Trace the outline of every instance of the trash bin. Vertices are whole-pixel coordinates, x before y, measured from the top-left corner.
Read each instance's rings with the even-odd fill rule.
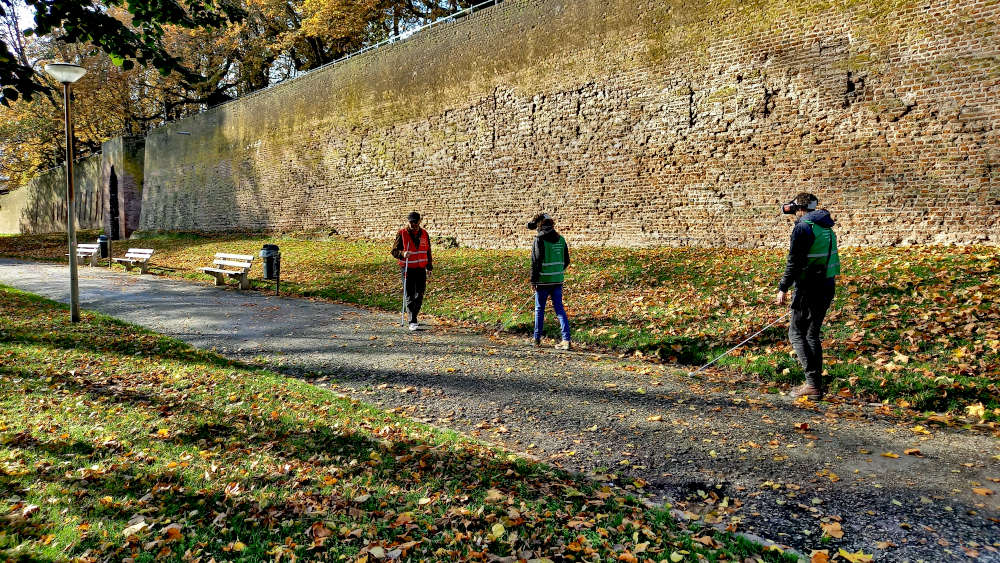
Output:
[[[260,253],[263,263],[264,279],[273,280],[278,279],[280,270],[280,254],[278,245],[268,244],[264,244]]]
[[[101,258],[108,258],[110,253],[109,248],[109,237],[105,235],[99,235],[97,239],[97,243],[99,244]]]

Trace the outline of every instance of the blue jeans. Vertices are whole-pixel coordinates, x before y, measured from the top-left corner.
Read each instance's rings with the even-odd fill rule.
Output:
[[[570,341],[570,327],[567,315],[564,308],[562,298],[562,284],[558,285],[538,285],[535,294],[535,315],[534,338],[539,340],[543,331],[546,301],[551,297],[554,310],[559,320],[561,331],[563,341]]]

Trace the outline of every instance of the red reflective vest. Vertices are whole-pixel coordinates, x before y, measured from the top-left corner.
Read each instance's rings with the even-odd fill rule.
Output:
[[[421,229],[419,236],[419,246],[415,246],[407,228],[399,230],[399,234],[403,243],[403,251],[411,253],[405,261],[400,260],[398,264],[402,267],[405,266],[409,268],[426,268],[428,264],[428,255],[430,247],[428,234],[425,230]]]

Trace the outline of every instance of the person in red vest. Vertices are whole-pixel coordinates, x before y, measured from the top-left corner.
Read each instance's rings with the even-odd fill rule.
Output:
[[[431,250],[428,233],[420,227],[421,216],[418,212],[414,211],[407,215],[408,227],[399,230],[396,237],[391,253],[399,262],[404,284],[405,307],[409,314],[409,331],[416,331],[419,327],[417,316],[421,308],[426,287],[427,272],[431,271],[433,267]]]

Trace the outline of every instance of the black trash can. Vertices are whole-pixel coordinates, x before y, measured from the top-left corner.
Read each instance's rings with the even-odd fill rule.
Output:
[[[264,279],[273,280],[278,279],[280,270],[280,254],[278,245],[269,244],[265,244],[260,252],[260,256],[263,261],[263,265]]]
[[[104,235],[99,235],[97,239],[97,243],[99,244],[101,258],[108,258],[110,253],[109,249],[110,247],[109,242],[110,240],[108,236]]]

